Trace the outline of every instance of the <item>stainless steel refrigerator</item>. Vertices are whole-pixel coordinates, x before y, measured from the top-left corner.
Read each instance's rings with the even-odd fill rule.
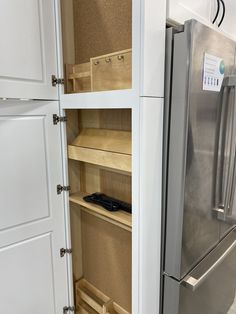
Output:
[[[164,203],[163,258],[163,285],[162,289],[163,305],[162,314],[236,314],[236,68],[235,64],[236,54],[236,43],[217,32],[194,20],[190,20],[177,29],[171,28],[167,30],[166,76],[165,133]]]

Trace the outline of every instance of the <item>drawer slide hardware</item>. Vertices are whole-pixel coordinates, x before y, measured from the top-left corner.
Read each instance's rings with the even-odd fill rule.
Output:
[[[69,312],[75,312],[75,307],[74,306],[72,307],[68,306],[70,307],[66,306],[63,308],[63,314],[67,314]]]
[[[66,253],[67,254],[72,254],[72,249],[68,249],[62,248],[60,250],[60,257],[64,257]]]
[[[54,75],[52,75],[52,86],[55,87],[58,85],[63,85],[64,83],[64,78],[58,78]]]
[[[71,187],[69,186],[63,186],[59,184],[58,186],[57,184],[57,193],[58,195],[62,193],[64,190],[66,192],[71,190]]]
[[[53,124],[56,125],[61,122],[66,122],[67,121],[67,117],[65,116],[58,116],[57,114],[53,114]]]

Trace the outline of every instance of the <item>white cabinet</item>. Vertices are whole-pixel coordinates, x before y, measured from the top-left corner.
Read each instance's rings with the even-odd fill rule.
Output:
[[[213,26],[212,22],[217,12],[217,1],[215,0],[206,1],[202,0],[197,1],[189,0],[167,0],[167,18],[171,23],[178,24],[184,24],[185,21],[191,19],[195,19],[221,32],[225,35],[235,40],[236,40],[236,23],[235,16],[236,4],[234,0],[225,0],[225,16],[222,24],[218,27],[220,21],[223,14],[223,7],[220,2],[220,9],[218,17]]]
[[[209,1],[201,0],[196,1],[192,0],[167,0],[167,19],[176,23],[180,23],[182,24],[187,20],[191,19],[195,19],[206,24],[209,24],[211,16],[211,10],[212,0]]]
[[[0,36],[1,40],[0,45],[0,98],[17,98],[40,99],[58,99],[58,89],[52,86],[52,75],[57,75],[55,15],[54,0],[26,0],[22,1],[16,0],[4,0],[0,2]]]
[[[2,151],[0,159],[0,273],[4,283],[3,293],[0,297],[0,303],[5,313],[32,314],[73,313],[75,304],[81,311],[92,312],[135,314],[159,313],[160,264],[162,135],[164,84],[165,0],[157,5],[156,0],[87,1],[81,0],[24,0],[9,0],[0,2],[0,99],[0,143]],[[114,212],[85,201],[83,197],[94,192],[101,192],[132,205],[132,213],[121,211]],[[52,86],[52,75],[65,79],[65,86]],[[16,299],[14,306],[8,307],[13,294]],[[157,20],[154,12],[161,7],[161,14]],[[64,256],[59,255],[62,247],[68,250]],[[58,185],[62,186],[61,194],[57,189]]]
[[[58,102],[41,102],[11,101],[0,101],[0,142],[1,146],[0,163],[0,198],[1,202],[0,209],[0,266],[1,286],[0,301],[2,313],[11,314],[15,312],[22,314],[36,313],[41,314],[61,313],[61,309],[68,303],[66,260],[60,257],[60,249],[66,246],[65,231],[64,206],[63,194],[58,196],[56,186],[63,182],[61,157],[61,149],[60,126],[53,124],[53,114],[59,114],[59,107]]]
[[[225,3],[226,6],[225,17],[220,28],[224,34],[225,34],[230,37],[234,40],[236,40],[236,20],[235,16],[236,8],[236,2],[233,0],[226,0]]]

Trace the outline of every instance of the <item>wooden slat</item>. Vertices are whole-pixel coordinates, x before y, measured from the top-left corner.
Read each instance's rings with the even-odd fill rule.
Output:
[[[76,304],[76,308],[77,308],[76,314],[97,314],[97,311],[96,311],[84,302],[81,300],[80,299],[79,303]]]
[[[67,64],[65,65],[66,71],[66,92],[69,93],[77,93],[82,92],[91,91],[91,81],[90,76],[91,78],[90,62],[86,62],[88,63],[76,64]]]
[[[130,314],[129,312],[125,310],[120,306],[116,303],[111,300],[110,302],[109,302],[105,305],[106,311],[107,314]]]
[[[82,279],[77,282],[76,283],[76,295],[78,302],[80,306],[84,303],[86,303],[89,307],[83,306],[84,310],[85,309],[90,307],[96,311],[97,313],[101,313],[101,314],[105,313],[105,304],[110,301],[110,298],[108,297],[94,286],[92,285],[84,279]]]
[[[78,79],[83,78],[90,77],[90,71],[88,72],[74,73],[69,74],[68,79]]]
[[[98,303],[95,301],[94,300],[89,294],[85,292],[81,289],[77,291],[77,294],[80,299],[81,299],[96,311],[96,312],[101,313],[102,313],[102,306]]]
[[[90,128],[82,129],[78,137],[73,141],[72,145],[96,149],[125,154],[131,155],[131,132],[127,131],[112,130],[102,129]]]
[[[81,279],[75,283],[76,289],[76,306],[78,313],[85,314],[91,313],[110,314],[131,314],[125,310],[111,299],[94,286],[84,279]]]
[[[85,162],[102,166],[123,171],[130,172],[132,171],[132,159],[131,155],[109,152],[106,151],[87,148],[80,147],[71,145],[68,145],[68,155],[69,159],[71,159]]]
[[[95,204],[89,203],[83,200],[83,197],[87,195],[86,193],[79,192],[74,194],[70,195],[70,201],[76,204],[80,205],[82,210],[85,208],[89,213],[99,217],[100,218],[110,222],[126,230],[131,231],[132,229],[132,215],[124,211],[118,210],[120,211],[115,212],[111,212],[107,210],[106,210],[100,206]]]

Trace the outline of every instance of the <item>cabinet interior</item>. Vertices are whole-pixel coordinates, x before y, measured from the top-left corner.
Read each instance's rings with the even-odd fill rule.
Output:
[[[63,49],[65,88],[65,93],[75,93],[124,89],[128,89],[132,87],[132,0],[109,0],[95,0],[91,1],[79,0],[61,0],[62,39]]]
[[[69,180],[71,188],[70,195],[70,206],[73,271],[75,290],[75,301],[77,313],[116,313],[126,314],[131,313],[131,279],[132,275],[131,268],[132,238],[132,214],[122,211],[111,212],[98,205],[94,205],[83,200],[83,196],[96,192],[101,192],[107,195],[131,204],[132,175],[131,170],[132,153],[131,140],[131,109],[69,109],[66,113],[68,119],[67,124],[69,168]]]

